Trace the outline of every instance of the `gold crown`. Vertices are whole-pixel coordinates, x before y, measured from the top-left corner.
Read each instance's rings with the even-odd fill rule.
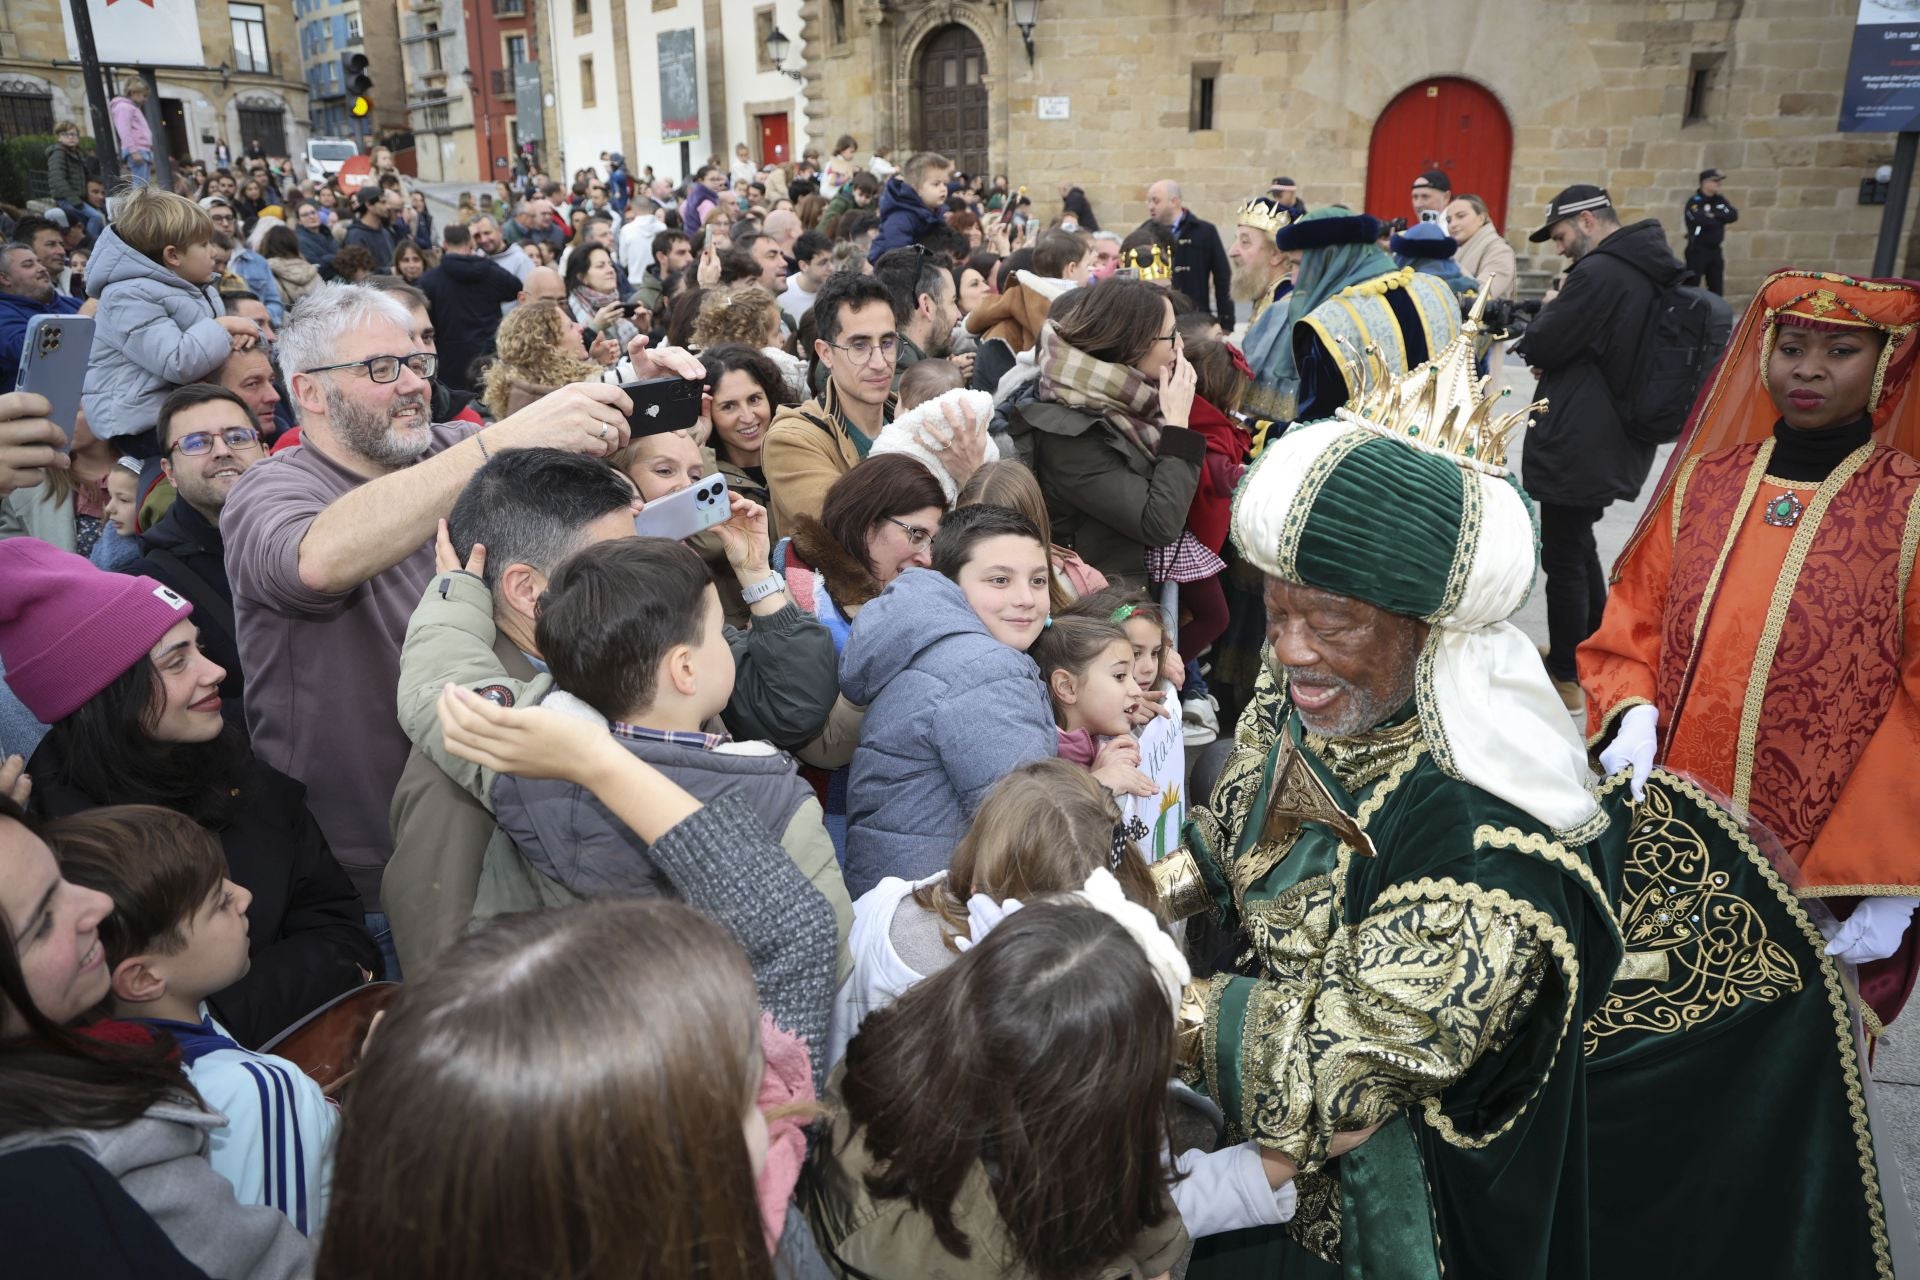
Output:
[[[1236,225],[1247,225],[1262,231],[1269,235],[1275,235],[1293,221],[1293,215],[1279,206],[1275,201],[1266,197],[1255,197],[1241,206],[1236,217]]]
[[[1172,251],[1166,246],[1158,244],[1138,246],[1126,252],[1123,265],[1134,269],[1138,279],[1146,281],[1169,281],[1172,274]]]
[[[1481,318],[1486,299],[1484,293],[1477,298],[1457,337],[1437,356],[1396,378],[1375,346],[1368,346],[1360,363],[1363,387],[1351,403],[1336,410],[1336,416],[1484,472],[1504,476],[1508,438],[1537,411],[1547,408],[1546,400],[1538,400],[1510,413],[1495,412],[1509,391],[1487,394],[1489,377],[1475,375],[1475,338],[1483,333]]]

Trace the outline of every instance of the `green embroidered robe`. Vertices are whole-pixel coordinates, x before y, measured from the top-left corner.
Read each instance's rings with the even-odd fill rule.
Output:
[[[1299,1209],[1288,1233],[1309,1252],[1370,1280],[1437,1280],[1442,1275],[1512,1280],[1580,1280],[1588,1271],[1586,1087],[1580,1027],[1602,1000],[1623,948],[1610,906],[1608,834],[1585,846],[1565,847],[1525,813],[1440,771],[1427,751],[1416,717],[1360,738],[1328,741],[1304,734],[1278,680],[1264,672],[1209,810],[1196,811],[1187,833],[1216,912],[1245,928],[1252,977],[1224,973],[1211,980],[1197,1083],[1222,1106],[1233,1142],[1251,1138],[1299,1162]],[[1342,809],[1356,819],[1378,854],[1366,857],[1315,821],[1263,838],[1277,773],[1297,751]],[[1329,1160],[1335,1134],[1381,1125],[1358,1149]],[[1296,1257],[1286,1276],[1322,1270]]]

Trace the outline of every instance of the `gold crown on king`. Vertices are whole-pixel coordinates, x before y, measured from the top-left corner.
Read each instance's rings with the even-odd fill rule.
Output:
[[[1293,221],[1293,215],[1279,206],[1275,201],[1266,197],[1254,197],[1241,206],[1236,217],[1236,225],[1247,225],[1260,230],[1269,235],[1275,235]]]
[[[1475,338],[1485,332],[1480,324],[1486,295],[1477,298],[1457,337],[1436,357],[1396,377],[1376,346],[1368,345],[1360,362],[1363,385],[1355,399],[1335,411],[1338,417],[1489,474],[1505,475],[1508,438],[1537,411],[1548,407],[1544,398],[1507,413],[1496,412],[1508,391],[1487,394],[1490,377],[1475,375]]]
[[[1138,279],[1146,281],[1170,281],[1172,274],[1172,262],[1171,249],[1164,245],[1153,244],[1137,246],[1124,255],[1123,265],[1134,269]]]

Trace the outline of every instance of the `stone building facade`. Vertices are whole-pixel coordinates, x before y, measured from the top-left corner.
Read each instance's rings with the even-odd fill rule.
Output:
[[[1770,269],[1787,263],[1868,271],[1882,210],[1858,204],[1860,182],[1892,157],[1894,136],[1835,131],[1856,0],[1593,0],[1546,4],[1533,0],[1040,0],[1030,59],[1005,0],[803,0],[807,108],[816,137],[848,130],[870,145],[951,150],[1026,187],[1043,217],[1057,213],[1060,183],[1084,186],[1103,225],[1125,231],[1144,218],[1144,187],[1158,177],[1177,176],[1199,216],[1225,222],[1238,204],[1281,174],[1297,179],[1308,205],[1362,204],[1381,216],[1407,216],[1406,190],[1426,161],[1470,171],[1454,188],[1482,193],[1527,268],[1552,269],[1558,260],[1525,240],[1551,194],[1576,181],[1607,185],[1624,217],[1659,216],[1679,249],[1682,206],[1703,168],[1718,167],[1742,216],[1727,238],[1728,294],[1746,297]]]
[[[294,20],[294,0],[210,0],[194,5],[205,68],[169,68],[158,73],[161,126],[155,134],[175,157],[211,160],[217,140],[225,138],[237,157],[250,137],[257,137],[273,152],[300,155],[307,139],[309,97]],[[68,51],[64,24],[67,5],[43,0],[0,0],[0,136],[49,131],[53,121],[72,118],[87,136],[94,133],[84,82]],[[132,70],[114,67],[121,84]]]

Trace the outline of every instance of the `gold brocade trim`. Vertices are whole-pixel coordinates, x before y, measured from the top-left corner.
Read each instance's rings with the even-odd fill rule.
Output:
[[[1611,819],[1602,807],[1596,805],[1594,812],[1584,821],[1571,828],[1555,829],[1554,836],[1565,846],[1584,845],[1600,838],[1611,827]]]
[[[1884,1034],[1885,1028],[1873,1011],[1864,1001],[1860,1004],[1859,1009],[1864,1027],[1869,1036],[1876,1040]]]
[[[1373,816],[1378,813],[1392,793],[1399,787],[1407,775],[1427,752],[1428,744],[1423,737],[1415,741],[1413,749],[1395,763],[1382,780],[1359,806],[1355,817],[1360,826],[1366,827]]]
[[[1275,555],[1276,576],[1291,581],[1300,581],[1297,565],[1298,548],[1314,502],[1327,479],[1347,456],[1374,437],[1364,429],[1354,428],[1328,444],[1307,467],[1283,522]],[[1243,482],[1239,491],[1245,493],[1249,487]]]
[[[1689,664],[1697,660],[1699,647],[1721,578],[1773,453],[1775,442],[1771,437],[1761,443],[1750,469],[1728,530],[1700,600],[1694,624]],[[1676,507],[1676,532],[1679,515]]]
[[[1225,1102],[1219,1074],[1219,1004],[1234,975],[1221,972],[1210,979],[1204,1001],[1203,1062],[1202,1066],[1203,1080],[1207,1095],[1218,1103]],[[1235,1123],[1235,1117],[1222,1106],[1230,1124]]]
[[[1656,706],[1651,700],[1634,694],[1621,700],[1603,714],[1599,728],[1587,738],[1586,744],[1590,753],[1594,752],[1602,742],[1610,739],[1617,725],[1618,719],[1631,707],[1641,705]]]
[[[1796,896],[1809,899],[1820,899],[1836,897],[1903,897],[1920,896],[1920,880],[1910,884],[1864,884],[1802,887],[1795,890]]]
[[[1308,750],[1327,765],[1348,793],[1357,793],[1366,785],[1388,774],[1408,752],[1416,747],[1422,727],[1416,716],[1400,724],[1358,735],[1336,737],[1303,731],[1303,741]]]
[[[1911,582],[1917,554],[1920,554],[1920,487],[1916,487],[1915,495],[1910,502],[1902,537],[1898,570],[1898,592],[1895,598],[1897,605],[1903,607]]]
[[[1448,580],[1439,607],[1425,618],[1430,623],[1436,623],[1450,615],[1457,609],[1466,591],[1482,529],[1484,496],[1477,472],[1463,468],[1461,472],[1462,485],[1461,524],[1449,570]]]
[[[1418,716],[1437,766],[1450,777],[1459,778],[1438,701],[1435,670],[1439,640],[1439,629],[1430,629],[1416,661],[1415,691]]]
[[[1497,828],[1488,823],[1476,827],[1473,838],[1473,848],[1491,847],[1512,850],[1535,855],[1571,873],[1591,894],[1600,913],[1618,932],[1619,926],[1606,891],[1590,866],[1560,843],[1535,832],[1528,832],[1512,826]]]
[[[1680,534],[1683,504],[1687,487],[1703,455],[1695,454],[1686,459],[1676,479],[1673,499],[1670,516],[1671,520],[1671,540],[1677,543]]]
[[[1816,488],[1819,482],[1806,480],[1795,480],[1768,474],[1763,476],[1762,483],[1769,486],[1795,490],[1806,490]]]
[[[1370,912],[1402,903],[1443,900],[1470,905],[1491,913],[1513,917],[1548,945],[1568,986],[1563,998],[1562,1020],[1548,1065],[1531,1091],[1506,1120],[1495,1129],[1477,1136],[1463,1135],[1444,1112],[1438,1096],[1427,1096],[1420,1100],[1426,1122],[1448,1144],[1467,1149],[1483,1149],[1513,1128],[1545,1086],[1571,1023],[1573,1010],[1578,1006],[1579,964],[1575,948],[1566,930],[1546,912],[1502,890],[1462,884],[1450,877],[1438,879],[1427,878],[1395,885],[1381,893],[1370,906]]]
[[[1826,939],[1766,855],[1752,841],[1742,824],[1722,805],[1692,781],[1661,768],[1654,771],[1661,784],[1692,799],[1726,832],[1765,882],[1811,948],[1819,970],[1833,1020],[1856,1145],[1880,1280],[1894,1280],[1883,1201],[1851,1016],[1853,1008],[1834,962],[1825,953]],[[1618,775],[1600,788],[1602,798],[1625,783],[1625,775]],[[1864,1017],[1870,1015],[1863,1002],[1859,1004]]]
[[[1414,278],[1416,273],[1413,267],[1405,267],[1348,287],[1339,292],[1335,297],[1382,296],[1391,289],[1407,287]]]
[[[1744,813],[1749,807],[1757,737],[1770,674],[1800,575],[1823,517],[1838,493],[1868,460],[1876,446],[1870,441],[1847,456],[1819,486],[1794,530],[1772,597],[1751,666],[1741,714],[1733,783],[1732,801],[1736,809]],[[1736,512],[1734,524],[1737,531],[1744,523],[1751,496]],[[1697,623],[1695,646],[1700,643]]]

